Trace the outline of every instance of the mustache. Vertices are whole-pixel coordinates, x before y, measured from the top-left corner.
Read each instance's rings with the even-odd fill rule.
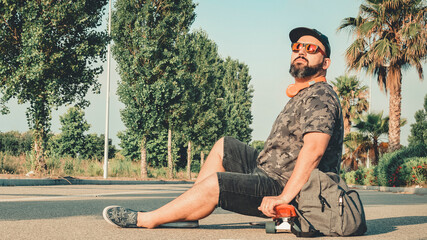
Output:
[[[309,60],[303,57],[304,56],[301,56],[297,57],[295,60],[294,58],[293,64],[296,60],[301,59],[302,59],[306,61],[307,63],[308,61]]]

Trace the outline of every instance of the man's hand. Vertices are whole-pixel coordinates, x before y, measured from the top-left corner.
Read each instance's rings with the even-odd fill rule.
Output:
[[[263,214],[267,216],[268,217],[275,217],[276,213],[274,209],[274,207],[275,207],[282,204],[287,204],[287,202],[278,196],[266,196],[268,197],[264,197],[261,204],[258,208],[259,210],[263,212]]]

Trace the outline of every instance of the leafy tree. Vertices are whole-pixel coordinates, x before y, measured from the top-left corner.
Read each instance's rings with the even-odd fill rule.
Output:
[[[383,117],[383,113],[371,113],[364,115],[359,118],[355,120],[355,124],[354,127],[360,132],[361,136],[357,136],[358,140],[361,144],[354,150],[361,150],[362,147],[362,151],[367,152],[367,150],[372,150],[374,153],[374,157],[372,162],[373,166],[378,164],[379,154],[379,149],[380,137],[387,134],[388,130],[388,125],[389,117]]]
[[[140,158],[140,153],[139,151],[141,142],[137,135],[132,133],[129,129],[125,129],[127,130],[122,131],[117,134],[117,136],[120,140],[119,146],[122,148],[121,153],[124,156],[128,159],[134,161]]]
[[[45,168],[44,153],[48,134],[50,130],[51,109],[65,104],[74,102],[80,106],[87,106],[88,102],[83,98],[90,89],[95,92],[99,92],[99,85],[95,76],[102,72],[102,67],[96,64],[100,60],[105,59],[105,48],[108,38],[106,32],[98,32],[94,30],[101,24],[103,13],[103,7],[108,0],[43,1],[29,1],[5,0],[0,2],[0,78],[2,83],[0,89],[3,95],[0,102],[3,114],[7,112],[5,103],[15,97],[19,103],[30,103],[26,113],[29,126],[33,131],[34,141],[34,147],[39,168]]]
[[[424,109],[421,109],[416,112],[414,117],[416,122],[413,124],[411,124],[411,135],[408,137],[409,145],[412,146],[419,144],[423,144],[427,146],[427,94],[424,99]]]
[[[104,154],[104,147],[105,135],[103,134],[98,135],[94,133],[85,136],[86,141],[86,145],[85,146],[84,151],[81,156],[84,159],[96,159],[99,161],[103,160]],[[115,147],[112,143],[112,139],[110,137],[108,140],[108,157],[109,159],[114,158],[117,151]]]
[[[254,148],[260,153],[264,148],[265,142],[260,140],[255,140],[251,142],[250,146]]]
[[[90,129],[90,125],[86,120],[84,111],[78,107],[70,107],[64,115],[60,116],[61,133],[51,138],[51,152],[61,156],[69,156],[74,158],[78,157],[84,159],[96,159],[101,160],[103,156],[104,150],[103,143],[104,139],[104,135],[90,134],[85,133]],[[109,158],[113,158],[116,151],[111,139],[109,139],[109,150],[108,154]]]
[[[191,179],[191,167],[193,152],[193,148],[198,151],[202,151],[210,148],[221,135],[221,121],[218,116],[219,106],[218,101],[221,91],[217,88],[220,86],[222,77],[222,61],[218,55],[216,43],[210,40],[205,32],[199,30],[184,36],[178,43],[179,55],[184,67],[184,71],[183,78],[189,78],[188,90],[186,88],[184,100],[187,113],[187,119],[181,119],[182,125],[181,129],[181,134],[178,134],[178,142],[187,142],[187,177]]]
[[[347,171],[350,170],[357,170],[359,165],[359,161],[366,165],[367,154],[366,153],[371,146],[369,138],[365,135],[359,132],[351,132],[344,137],[344,144],[346,151],[342,157],[342,163],[344,167]]]
[[[61,132],[57,140],[58,142],[58,146],[57,153],[62,156],[67,155],[74,158],[82,155],[85,151],[87,140],[85,134],[90,128],[90,126],[84,117],[85,113],[80,108],[76,107],[70,107],[64,115],[60,116],[60,123],[62,127],[60,128]]]
[[[345,75],[336,78],[332,83],[334,85],[334,89],[337,93],[340,99],[342,110],[344,123],[344,127],[345,135],[349,134],[351,129],[352,123],[357,117],[369,108],[369,104],[367,100],[368,90],[368,86],[362,86],[358,80],[356,76],[351,76]]]
[[[31,131],[20,133],[16,131],[9,131],[11,132],[0,133],[0,152],[5,152],[12,155],[17,156],[24,153],[31,151],[32,147],[31,148],[32,142],[32,135]]]
[[[402,76],[402,69],[406,69],[411,66],[415,67],[421,80],[423,76],[422,62],[425,58],[427,53],[427,31],[425,15],[427,10],[425,1],[421,0],[366,0],[360,7],[360,12],[356,18],[350,17],[344,19],[338,30],[349,29],[354,35],[356,39],[346,51],[346,59],[349,69],[359,71],[363,69],[369,74],[377,76],[378,83],[383,90],[390,93],[389,104],[389,112],[390,116],[389,127],[389,138],[390,150],[393,151],[400,148],[400,130]]]
[[[130,1],[118,0],[115,5],[115,10],[112,17],[112,36],[114,40],[113,54],[119,65],[119,73],[121,77],[117,93],[121,102],[125,103],[125,108],[121,112],[122,119],[130,134],[138,136],[140,142],[139,147],[144,149],[151,132],[164,128],[171,130],[177,127],[177,121],[184,110],[180,106],[182,100],[185,83],[181,81],[182,72],[179,71],[181,65],[178,58],[177,41],[179,37],[187,33],[189,28],[195,17],[194,10],[195,6],[190,0],[178,1],[167,0],[163,1],[150,0],[146,1]],[[146,164],[146,158],[141,161],[141,177],[147,177]],[[171,149],[169,149],[169,164],[171,165]],[[171,177],[172,165],[168,175]],[[141,154],[147,151],[141,148]]]
[[[249,84],[251,79],[248,66],[236,60],[232,60],[231,58],[227,58],[224,63],[224,78],[222,84],[224,91],[222,101],[221,101],[224,113],[223,118],[224,135],[232,136],[243,142],[250,143],[252,130],[250,127],[253,118],[251,111],[253,92],[252,86]]]

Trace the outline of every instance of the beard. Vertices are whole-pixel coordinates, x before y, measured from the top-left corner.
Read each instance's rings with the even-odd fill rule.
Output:
[[[310,66],[299,66],[303,64],[299,64],[291,63],[290,69],[289,72],[294,78],[303,78],[310,77],[316,74],[320,71],[323,70],[323,63],[319,63],[318,65]]]

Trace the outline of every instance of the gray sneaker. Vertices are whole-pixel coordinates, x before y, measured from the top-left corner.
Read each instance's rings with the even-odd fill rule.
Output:
[[[136,211],[118,206],[107,206],[103,211],[103,216],[106,221],[112,225],[124,228],[137,228],[137,211]],[[195,221],[187,221],[175,222],[163,224],[157,227],[163,228],[161,227],[168,228],[199,228],[199,221]]]
[[[139,212],[129,209],[118,206],[107,206],[103,211],[103,218],[109,223],[116,226],[124,228],[137,228],[137,213]]]

